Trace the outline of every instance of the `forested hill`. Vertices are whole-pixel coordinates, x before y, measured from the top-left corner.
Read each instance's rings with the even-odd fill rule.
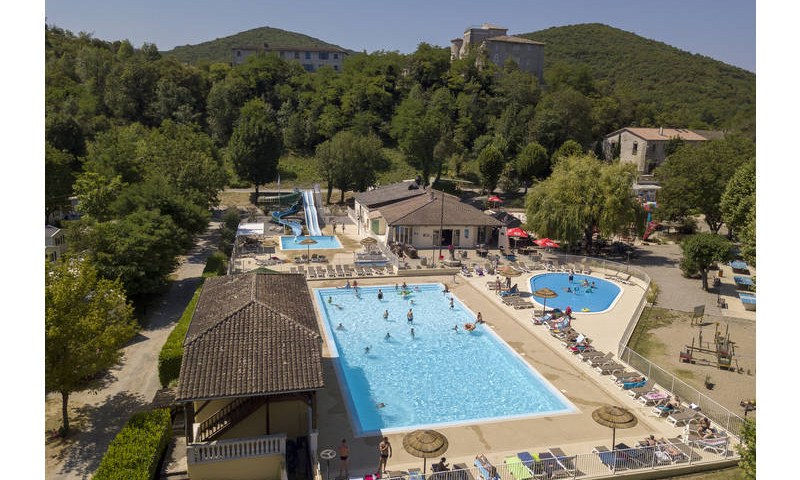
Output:
[[[161,53],[168,55],[172,55],[182,62],[195,64],[199,61],[230,63],[232,56],[231,49],[237,47],[263,45],[264,43],[275,46],[300,46],[304,47],[315,46],[325,46],[343,48],[312,37],[297,33],[269,27],[260,27],[195,45],[176,46],[173,50]]]
[[[609,91],[603,93],[630,100],[638,112],[634,117],[642,119],[650,117],[654,127],[659,123],[700,128],[707,126],[729,129],[755,135],[756,75],[751,72],[702,55],[690,53],[660,42],[602,24],[581,24],[549,28],[535,32],[517,35],[545,43],[545,77],[558,72],[557,64],[584,65],[589,71],[590,76],[599,87],[606,83]],[[648,115],[648,109],[654,113]]]

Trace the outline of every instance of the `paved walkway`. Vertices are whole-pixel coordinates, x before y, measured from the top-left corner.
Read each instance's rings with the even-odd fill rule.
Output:
[[[46,464],[46,477],[54,479],[89,479],[97,468],[110,442],[119,431],[132,413],[148,405],[160,386],[157,369],[158,355],[167,337],[199,284],[207,256],[213,251],[218,223],[212,222],[206,233],[197,238],[194,248],[185,256],[180,258],[180,264],[172,276],[174,280],[158,304],[149,306],[146,325],[124,350],[123,362],[108,373],[104,387],[97,392],[85,391],[73,393],[69,400],[70,416],[73,433],[65,440],[49,440],[45,446]],[[61,397],[57,394],[46,395],[46,423],[48,430],[59,426],[61,419]]]

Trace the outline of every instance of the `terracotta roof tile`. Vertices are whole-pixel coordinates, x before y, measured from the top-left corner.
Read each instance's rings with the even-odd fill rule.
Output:
[[[395,202],[407,198],[418,196],[426,193],[426,191],[418,187],[415,181],[406,181],[380,187],[369,191],[358,193],[355,197],[355,201],[369,208]]]
[[[410,225],[414,226],[433,225],[439,225],[442,221],[444,225],[476,225],[501,226],[502,223],[472,206],[461,202],[457,197],[434,190],[436,200],[431,200],[428,192],[423,196],[407,199],[379,209],[388,225]],[[444,214],[442,219],[442,199],[440,195],[444,195]]]

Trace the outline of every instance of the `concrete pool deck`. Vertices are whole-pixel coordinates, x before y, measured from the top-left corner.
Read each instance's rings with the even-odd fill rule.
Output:
[[[613,384],[608,376],[602,376],[570,353],[541,326],[534,325],[530,320],[534,309],[516,310],[502,303],[499,296],[485,286],[495,276],[469,277],[448,275],[419,277],[359,278],[359,284],[363,286],[400,283],[446,283],[459,300],[474,312],[481,312],[488,325],[572,403],[579,412],[523,420],[501,421],[464,426],[436,428],[450,440],[446,456],[449,463],[465,463],[471,467],[476,454],[484,454],[496,465],[501,464],[504,457],[521,451],[542,452],[549,447],[560,447],[569,455],[590,453],[593,447],[600,445],[611,446],[611,431],[591,419],[591,412],[597,407],[608,404],[622,406],[632,411],[640,421],[635,428],[616,431],[616,440],[633,444],[648,435],[670,438],[683,434],[683,427],[677,428],[649,414],[652,408],[643,406]],[[333,448],[346,438],[350,446],[350,477],[372,473],[377,469],[379,436],[355,438],[328,346],[324,343],[323,351],[326,388],[318,392],[317,403],[319,414],[319,449]],[[583,314],[575,311],[574,328],[590,337],[598,349],[616,353],[619,340],[644,293],[642,285],[621,285],[622,294],[613,309],[606,313]],[[393,456],[388,463],[389,470],[400,471],[421,467],[421,460],[408,454],[401,446],[404,433],[387,434],[393,447]],[[308,282],[310,289],[342,285],[343,280],[313,280]],[[530,292],[528,278],[539,271],[514,278],[523,292]],[[472,377],[461,379],[465,382],[481,382],[479,365]],[[335,476],[338,472],[338,461],[334,460],[330,470]],[[603,272],[593,272],[599,278],[603,278]],[[322,328],[321,314],[316,312]]]

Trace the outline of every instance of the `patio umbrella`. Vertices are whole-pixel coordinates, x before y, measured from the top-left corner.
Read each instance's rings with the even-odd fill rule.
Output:
[[[375,238],[371,237],[366,237],[360,241],[361,245],[365,246],[368,251],[370,250],[373,245],[377,244],[377,240]]]
[[[307,255],[310,260],[310,245],[318,243],[317,241],[309,237],[307,237],[298,243],[302,245],[307,245],[307,250],[308,254]]]
[[[558,243],[548,238],[542,238],[534,241],[534,243],[535,243],[541,247],[550,248],[557,248],[559,247]]]
[[[499,274],[505,277],[516,277],[522,274],[523,273],[509,266],[505,266],[503,267],[502,267],[497,270],[498,274]]]
[[[503,200],[498,197],[499,196],[494,195],[487,198],[487,202],[492,203],[498,204],[499,203],[503,203]]]
[[[423,475],[426,471],[426,462],[427,458],[434,458],[442,456],[447,450],[449,445],[446,437],[439,432],[432,430],[416,430],[407,434],[403,439],[403,448],[410,454],[418,458],[423,458]]]
[[[595,409],[592,413],[592,418],[599,424],[612,428],[612,451],[615,447],[615,432],[616,428],[631,428],[637,425],[638,421],[636,417],[629,411],[623,407],[606,405]]]
[[[544,299],[543,306],[543,316],[546,311],[546,300],[549,298],[555,298],[559,295],[552,290],[546,287],[544,287],[537,290],[532,293],[533,296],[539,297]]]
[[[516,248],[517,241],[521,238],[529,238],[529,235],[522,229],[518,227],[514,227],[516,228],[511,228],[506,231],[506,235],[514,240],[514,248]]]

